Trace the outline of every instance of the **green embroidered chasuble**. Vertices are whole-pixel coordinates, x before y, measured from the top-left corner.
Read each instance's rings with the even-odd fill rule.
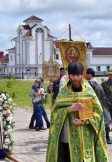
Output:
[[[71,87],[66,84],[60,91],[51,113],[51,124],[49,132],[48,145],[47,151],[46,162],[64,162],[63,159],[63,153],[60,153],[61,148],[60,135],[65,119],[66,119],[67,123],[68,140],[70,155],[71,162],[106,162],[108,161],[108,157],[106,143],[105,131],[103,115],[103,111],[98,99],[95,94],[93,90],[90,86],[86,80],[84,80],[82,85],[83,89],[82,92],[72,92]],[[93,111],[93,118],[91,119],[87,119],[82,126],[75,126],[73,123],[73,119],[77,117],[76,116],[75,113],[70,111],[70,106],[74,103],[78,101],[78,98],[82,98],[85,97],[92,97]]]

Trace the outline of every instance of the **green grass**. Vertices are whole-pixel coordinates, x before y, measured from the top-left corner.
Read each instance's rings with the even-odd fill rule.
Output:
[[[13,101],[13,103],[15,103],[17,107],[25,108],[29,108],[27,109],[31,108],[32,110],[32,100],[29,96],[30,90],[31,92],[31,88],[33,84],[33,82],[31,81],[24,81],[16,79],[7,79],[0,82],[0,91],[7,92],[9,94]],[[51,98],[49,94],[48,95],[44,102],[44,107],[48,109],[52,108],[51,107],[50,102],[51,104]],[[44,83],[43,86],[45,89],[48,85],[48,83]]]

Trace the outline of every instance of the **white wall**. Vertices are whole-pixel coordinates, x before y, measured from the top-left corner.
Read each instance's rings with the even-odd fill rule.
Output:
[[[29,53],[30,55],[29,62],[30,60],[29,64],[35,64],[35,59],[36,61],[35,54],[35,41],[33,40],[34,41],[30,41],[29,45],[30,43],[29,48]]]
[[[9,65],[15,65],[15,53],[11,52],[10,51],[9,58]],[[12,57],[12,61],[11,59]]]
[[[93,56],[91,59],[91,63],[94,64],[100,64],[98,65],[103,64],[112,64],[112,56]]]
[[[50,45],[50,41],[45,41],[44,47],[44,51],[45,57],[44,55],[45,61],[48,61],[50,58],[50,51],[51,53],[50,49],[51,51],[50,47],[51,49]]]

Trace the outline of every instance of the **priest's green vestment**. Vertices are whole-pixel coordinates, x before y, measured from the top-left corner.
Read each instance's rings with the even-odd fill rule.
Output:
[[[48,145],[47,151],[46,162],[64,162],[63,159],[63,149],[61,148],[60,135],[65,119],[66,119],[67,125],[68,141],[70,156],[71,162],[107,162],[108,160],[107,148],[106,143],[105,130],[103,112],[101,105],[96,95],[91,87],[86,80],[84,80],[82,86],[82,92],[72,92],[72,90],[71,85],[66,84],[60,91],[52,109],[51,116],[51,124],[49,132]],[[88,119],[80,126],[75,126],[73,123],[73,119],[77,117],[76,116],[75,113],[70,111],[70,106],[74,103],[78,101],[78,99],[82,98],[85,97],[92,97],[93,111],[93,118],[89,119]]]

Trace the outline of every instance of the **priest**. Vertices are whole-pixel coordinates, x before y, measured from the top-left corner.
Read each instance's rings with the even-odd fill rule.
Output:
[[[49,132],[48,145],[47,151],[46,162],[107,162],[108,160],[105,131],[104,121],[103,114],[103,110],[99,101],[96,95],[93,90],[89,84],[83,77],[83,72],[84,68],[83,65],[77,62],[73,62],[68,65],[68,74],[69,78],[67,83],[61,89],[54,104],[51,115],[51,124]],[[92,110],[92,116],[87,114],[88,115],[84,118],[80,117],[81,111],[86,111],[87,107],[89,108],[89,101],[90,99]],[[78,100],[83,101],[81,104]],[[82,103],[86,102],[85,104]]]

